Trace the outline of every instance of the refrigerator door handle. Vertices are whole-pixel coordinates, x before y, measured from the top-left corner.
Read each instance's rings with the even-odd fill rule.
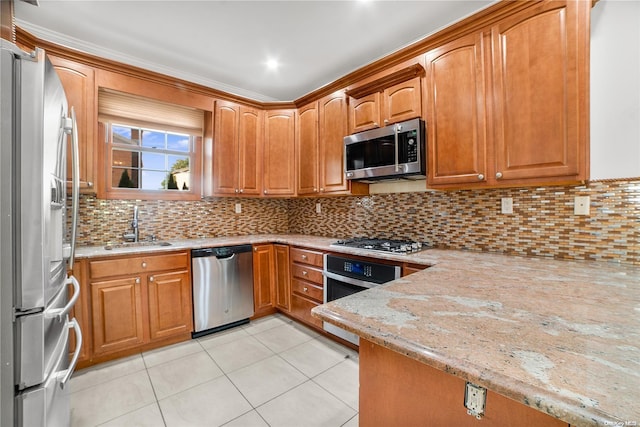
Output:
[[[80,183],[79,170],[79,147],[77,121],[74,107],[72,105],[71,110],[71,117],[72,157],[72,213],[71,236],[71,244],[69,260],[69,269],[73,269],[77,236],[78,215],[79,205],[79,187]]]
[[[60,321],[68,314],[78,300],[80,292],[80,286],[78,281],[74,276],[70,276],[65,280],[65,285],[72,284],[73,286],[73,294],[71,298],[65,306],[65,307],[57,309],[50,309],[45,312],[45,316],[50,318],[55,316]],[[66,292],[67,288],[66,285],[60,292]]]
[[[82,333],[79,324],[75,318],[68,323],[68,328],[73,328],[76,336],[76,344],[73,357],[72,358],[69,367],[65,370],[58,373],[58,377],[63,379],[60,382],[60,386],[63,390],[74,371],[78,361],[81,352],[82,342]]]

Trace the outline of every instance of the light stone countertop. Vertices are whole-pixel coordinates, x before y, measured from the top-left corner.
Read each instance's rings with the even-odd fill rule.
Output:
[[[549,414],[575,426],[640,426],[640,268],[601,262],[559,261],[538,257],[521,257],[462,251],[430,249],[412,255],[398,255],[328,246],[337,239],[299,235],[252,235],[246,236],[171,241],[171,246],[105,250],[103,246],[78,248],[76,258],[111,256],[240,244],[280,243],[391,260],[429,265],[427,269],[396,281],[319,306],[313,310],[314,315],[378,344]]]

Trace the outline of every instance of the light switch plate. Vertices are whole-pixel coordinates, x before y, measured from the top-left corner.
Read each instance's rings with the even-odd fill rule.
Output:
[[[316,203],[315,208],[316,213],[321,213],[321,203]]]
[[[236,203],[235,206],[235,212],[236,214],[240,214],[242,211],[241,205],[240,203]]]
[[[590,196],[576,196],[574,203],[574,215],[589,215],[590,211]]]
[[[509,197],[503,197],[501,200],[501,213],[504,214],[512,214],[513,212],[513,198]]]

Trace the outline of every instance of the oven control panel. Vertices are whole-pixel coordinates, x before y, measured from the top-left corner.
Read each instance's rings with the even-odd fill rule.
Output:
[[[344,261],[344,272],[354,273],[368,278],[372,276],[372,266],[370,265],[358,262],[354,262]]]
[[[325,270],[339,275],[374,283],[382,284],[396,279],[400,277],[400,266],[367,261],[327,254],[325,264]]]

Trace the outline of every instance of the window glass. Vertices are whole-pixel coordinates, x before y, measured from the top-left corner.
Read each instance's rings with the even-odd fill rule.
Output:
[[[191,186],[192,173],[190,166],[193,162],[194,136],[173,132],[154,129],[148,129],[111,123],[110,128],[112,178],[111,183],[112,188],[119,188],[136,189],[148,191],[189,191]]]

